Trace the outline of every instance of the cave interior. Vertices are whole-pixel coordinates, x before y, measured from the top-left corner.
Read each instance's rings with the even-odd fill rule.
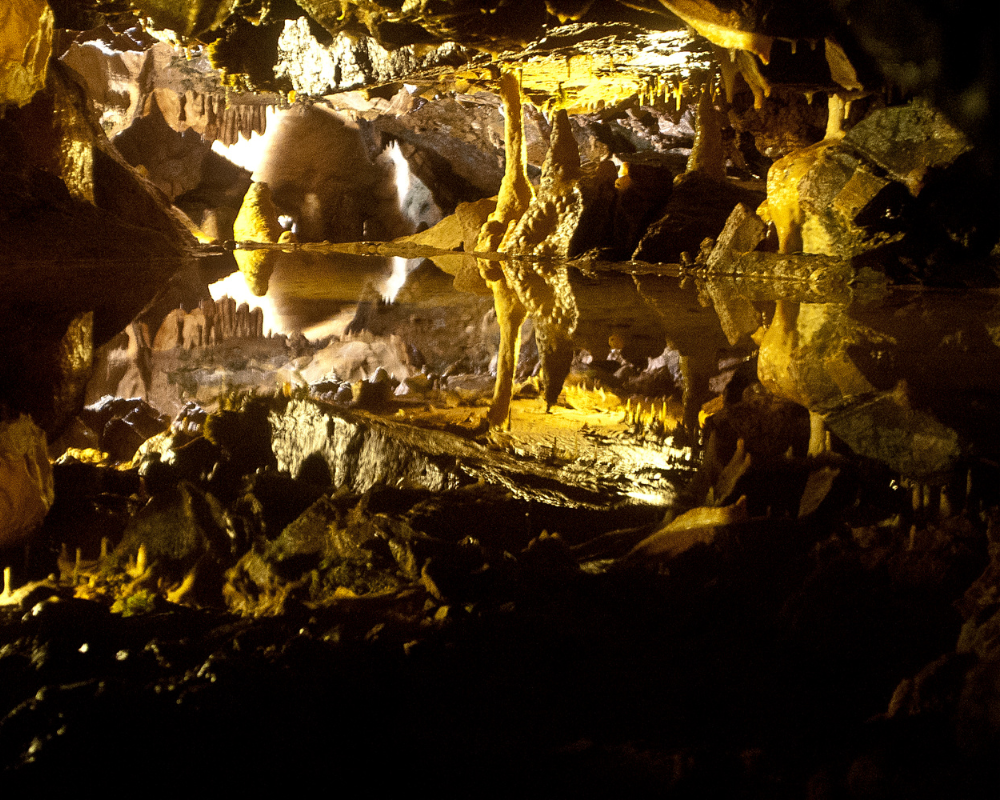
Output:
[[[370,792],[430,785],[446,796],[874,798],[997,797],[1000,788],[1000,202],[995,18],[972,3],[733,0],[0,0],[0,568],[0,768],[4,785],[35,791],[106,780],[187,790],[210,775],[231,789],[336,787],[352,772]]]

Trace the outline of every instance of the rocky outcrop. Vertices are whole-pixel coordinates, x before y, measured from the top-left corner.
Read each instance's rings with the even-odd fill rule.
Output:
[[[54,488],[52,470],[47,454],[45,433],[26,416],[22,415],[13,421],[0,421],[0,548],[6,548],[19,543],[30,536],[41,524],[54,500]]]
[[[454,431],[415,427],[400,420],[356,410],[334,408],[312,401],[291,401],[284,410],[271,412],[272,447],[280,469],[296,476],[309,460],[321,459],[327,466],[335,486],[346,485],[356,492],[378,485],[427,488],[435,492],[480,481],[499,487],[523,500],[538,500],[564,508],[609,509],[629,502],[626,497],[637,492],[663,497],[674,496],[673,471],[678,476],[686,472],[681,450],[663,450],[662,470],[642,471],[635,466],[645,447],[632,443],[598,439],[593,442],[562,443],[568,449],[561,454],[550,449],[550,458],[544,458],[545,442],[524,440],[517,445],[536,452],[538,458],[525,459],[513,453],[491,451],[469,437],[470,430],[457,425]]]
[[[380,146],[367,144],[360,126],[332,110],[319,106],[298,105],[280,116],[266,155],[256,172],[257,179],[269,185],[278,213],[291,216],[297,236],[304,241],[348,242],[391,239],[412,231],[401,212],[393,162]]]
[[[469,202],[496,195],[503,176],[503,121],[494,96],[484,94],[443,99],[430,103],[405,91],[404,105],[395,103],[384,113],[372,120],[371,125],[375,130],[397,140],[413,174],[429,188],[439,206],[450,214],[459,202]],[[458,138],[451,133],[457,130],[464,131]]]
[[[9,354],[3,368],[2,397],[11,409],[33,410],[36,420],[54,434],[67,420],[65,409],[77,397],[76,388],[89,370],[90,349],[123,329],[180,266],[186,249],[195,241],[155,189],[126,164],[87,115],[82,100],[56,63],[52,65],[47,89],[22,108],[9,110],[0,124],[0,171],[7,189],[0,201],[0,250],[9,255],[3,295],[3,349]],[[29,308],[46,308],[46,314],[36,315]]]
[[[233,240],[233,225],[243,198],[250,186],[250,173],[212,150],[210,139],[204,138],[191,126],[179,132],[169,125],[164,117],[157,98],[152,97],[148,112],[115,137],[114,145],[130,165],[143,171],[146,176],[174,205],[184,211],[197,227],[201,238],[220,241]]]
[[[217,140],[228,146],[236,143],[241,135],[248,141],[253,133],[263,134],[267,126],[267,109],[279,103],[280,97],[272,94],[255,95],[235,92],[225,85],[223,75],[213,67],[204,53],[183,52],[169,44],[138,33],[133,38],[110,27],[105,26],[78,36],[60,57],[75,81],[84,88],[106,134],[112,138],[143,118],[154,105],[158,107],[168,125],[180,135],[189,129],[211,143]]]
[[[37,92],[44,88],[49,60],[52,50],[54,15],[45,0],[28,0],[22,3],[5,2],[0,9],[0,100],[0,106],[8,104],[25,106]]]
[[[397,46],[390,50],[372,36],[341,33],[339,21],[331,25],[337,32],[330,45],[323,46],[313,35],[307,17],[286,20],[277,42],[275,75],[289,81],[296,91],[316,96],[363,87],[367,85],[393,83],[418,72],[432,72],[459,66],[467,61],[470,52],[451,41],[437,47],[422,47],[411,42],[396,42]],[[332,23],[334,17],[323,17]]]

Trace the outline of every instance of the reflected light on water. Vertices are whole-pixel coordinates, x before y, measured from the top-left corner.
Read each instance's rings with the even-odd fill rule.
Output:
[[[404,284],[409,271],[410,264],[410,260],[399,257],[392,257],[392,270],[390,276],[388,277],[382,290],[383,295],[387,301],[393,301]]]
[[[260,307],[263,313],[263,329],[266,336],[269,332],[278,333],[290,333],[271,296],[257,297],[249,289],[242,273],[238,271],[210,285],[209,290],[213,300],[217,301],[224,296],[232,298],[238,305],[246,301],[251,308]]]
[[[353,316],[353,308],[336,312],[333,318],[317,324],[300,325],[301,321],[281,313],[282,290],[280,275],[272,276],[272,289],[266,297],[257,297],[250,292],[241,273],[237,272],[209,286],[213,299],[229,296],[239,303],[246,302],[252,307],[259,306],[263,311],[265,332],[292,334],[299,330],[310,339],[340,334]],[[248,140],[241,135],[237,143],[228,147],[216,140],[212,150],[254,174],[259,169],[270,145],[273,133],[278,128],[281,118],[287,112],[270,106],[267,110],[267,129],[264,135],[254,133]],[[393,301],[404,284],[408,274],[419,261],[393,257],[391,261],[391,272],[378,283],[380,292],[387,301]],[[384,154],[393,162],[395,169],[395,182],[399,204],[403,207],[412,183],[409,166],[395,141],[389,144]],[[287,228],[289,220],[284,218],[279,221]]]
[[[400,208],[404,207],[405,199],[411,188],[411,177],[408,162],[401,152],[397,141],[392,141],[387,148],[387,152],[395,167],[395,180]],[[383,289],[383,295],[387,301],[393,301],[404,284],[411,265],[409,260],[398,257],[393,257],[391,275],[387,280]]]

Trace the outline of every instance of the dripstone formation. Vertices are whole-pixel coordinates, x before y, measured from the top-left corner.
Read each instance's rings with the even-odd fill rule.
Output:
[[[77,790],[93,781],[185,791],[218,774],[228,790],[337,788],[349,776],[377,794],[433,786],[447,795],[556,796],[995,798],[1000,790],[998,553],[1000,509],[1000,203],[995,26],[971,4],[673,0],[334,2],[323,0],[0,0],[0,772],[9,791]]]

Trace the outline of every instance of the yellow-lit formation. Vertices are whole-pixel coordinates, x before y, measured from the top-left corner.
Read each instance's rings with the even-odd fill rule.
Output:
[[[277,243],[284,232],[278,220],[277,211],[273,203],[268,185],[262,182],[254,182],[246,194],[234,224],[234,236],[237,241],[268,243]],[[260,297],[266,294],[270,276],[273,271],[276,254],[272,251],[266,250],[243,251],[237,250],[234,254],[239,268],[253,294]]]

